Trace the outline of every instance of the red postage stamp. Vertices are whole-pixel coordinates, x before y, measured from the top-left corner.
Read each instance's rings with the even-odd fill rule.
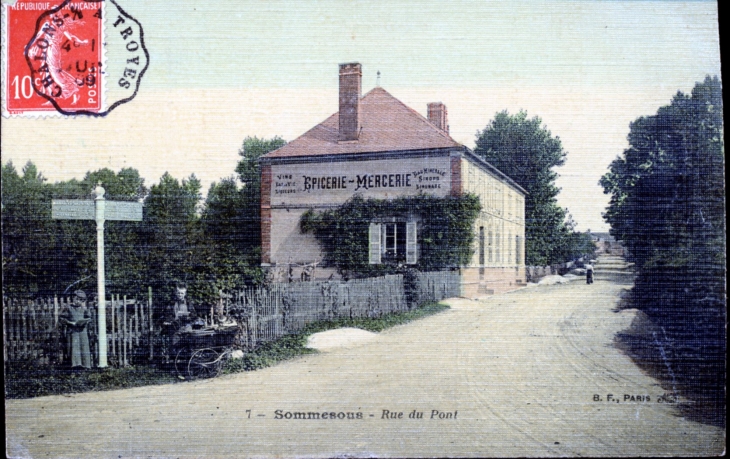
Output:
[[[98,113],[103,111],[101,67],[103,63],[103,29],[104,1],[87,1],[71,2],[32,0],[19,0],[13,5],[7,5],[4,16],[6,36],[5,57],[5,83],[4,87],[5,111],[11,115],[62,113]]]
[[[141,24],[113,0],[18,0],[13,4],[3,4],[3,68],[3,117],[20,116],[24,117],[85,115],[90,116],[104,116],[116,107],[134,99],[149,62],[149,55],[144,45],[144,34]]]

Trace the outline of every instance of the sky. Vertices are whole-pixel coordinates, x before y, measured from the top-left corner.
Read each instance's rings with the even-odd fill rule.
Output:
[[[82,177],[88,169],[136,167],[150,186],[166,171],[180,179],[195,173],[207,190],[211,182],[233,175],[242,141],[247,136],[270,137],[279,135],[289,142],[338,110],[338,63],[361,62],[363,69],[363,94],[375,86],[377,72],[381,71],[380,86],[425,116],[427,102],[441,101],[447,105],[452,138],[473,149],[476,132],[484,128],[497,112],[525,110],[530,117],[538,116],[553,135],[559,137],[567,153],[567,163],[558,169],[559,203],[570,211],[580,230],[607,231],[601,215],[609,200],[597,183],[611,161],[628,146],[626,140],[631,120],[653,114],[679,91],[687,92],[707,75],[721,75],[716,1],[517,0],[457,1],[240,1],[218,0],[214,2],[118,0],[118,4],[141,23],[151,62],[135,99],[120,106],[103,118],[2,118],[2,162],[12,161],[19,169],[30,159],[51,182]]]

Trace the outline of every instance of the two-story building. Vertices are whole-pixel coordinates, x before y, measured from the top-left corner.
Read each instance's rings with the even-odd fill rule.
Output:
[[[460,267],[462,279],[462,295],[470,297],[493,292],[506,291],[524,284],[524,213],[525,191],[505,175],[450,137],[446,106],[439,102],[428,104],[426,118],[378,86],[361,96],[361,66],[357,63],[340,64],[339,85],[339,111],[293,141],[261,158],[261,174],[262,264],[273,272],[275,278],[283,280],[292,272],[297,279],[304,266],[316,266],[314,278],[337,277],[334,267],[322,266],[323,252],[315,237],[300,230],[300,218],[308,209],[323,210],[339,206],[358,193],[365,198],[389,199],[423,193],[439,197],[458,195],[468,192],[479,196],[482,210],[475,224],[476,240],[471,264]],[[369,246],[371,264],[396,258],[406,263],[417,263],[419,253],[418,222],[405,219],[381,219],[371,223],[370,237],[362,243]]]

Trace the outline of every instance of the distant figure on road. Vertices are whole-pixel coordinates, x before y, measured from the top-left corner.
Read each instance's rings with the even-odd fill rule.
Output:
[[[594,269],[592,265],[591,264],[587,264],[585,265],[586,273],[586,278],[587,284],[591,284],[593,283]]]
[[[68,353],[70,357],[71,368],[77,367],[91,368],[91,358],[87,326],[91,319],[89,311],[86,305],[87,298],[84,291],[80,290],[75,292],[71,305],[60,315],[60,322],[66,325]]]

